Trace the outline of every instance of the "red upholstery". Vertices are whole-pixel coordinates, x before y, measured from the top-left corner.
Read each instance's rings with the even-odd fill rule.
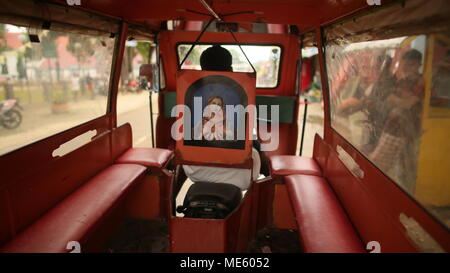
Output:
[[[111,134],[112,152],[112,158],[113,160],[117,158],[132,147],[132,129],[130,124],[129,123],[125,123],[119,127],[113,129]]]
[[[116,160],[116,163],[124,163],[137,164],[142,165],[148,167],[152,167],[163,168],[171,158],[173,154],[173,152],[169,150],[165,149],[155,148],[130,148],[122,155]]]
[[[0,252],[67,252],[66,248],[68,241],[76,241],[80,242],[83,252],[83,242],[99,223],[119,202],[132,185],[143,177],[146,168],[142,166],[130,164],[115,164],[105,169],[98,174],[66,198],[45,214],[30,226],[1,248]]]
[[[40,217],[98,173],[112,164],[110,135],[107,128],[109,123],[107,117],[105,116],[36,142],[0,157],[1,174],[0,183],[0,246],[9,241],[18,233],[36,221]],[[92,141],[61,157],[52,157],[52,151],[61,145],[70,140],[90,130],[97,130],[98,134]]]
[[[300,174],[311,175],[322,176],[322,172],[319,166],[313,158],[297,156],[289,155],[274,155],[269,157],[271,172],[272,175],[278,176],[282,176],[294,174]]]
[[[300,239],[304,252],[309,253],[356,253],[365,252],[362,243],[347,216],[326,180],[319,176],[305,175],[289,175],[284,178],[296,217]]]

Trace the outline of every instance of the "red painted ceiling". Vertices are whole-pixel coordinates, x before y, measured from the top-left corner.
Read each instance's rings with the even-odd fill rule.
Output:
[[[297,25],[302,30],[309,29],[315,26],[323,24],[365,8],[370,8],[367,0],[206,0],[217,13],[222,15],[232,13],[246,11],[251,11],[257,13],[235,15],[226,17],[226,21],[239,22],[261,22],[265,23]],[[160,22],[164,20],[172,20],[179,19],[199,21],[204,21],[208,20],[208,16],[187,12],[187,9],[205,13],[209,13],[198,0],[81,0],[81,8],[94,11],[108,15],[121,18],[128,21],[143,24],[153,28],[158,27]],[[66,0],[54,0],[52,1],[62,3],[67,5]],[[392,0],[382,0],[383,4]]]

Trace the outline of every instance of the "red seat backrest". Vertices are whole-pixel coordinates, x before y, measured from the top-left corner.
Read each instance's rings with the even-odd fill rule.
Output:
[[[111,134],[112,140],[112,159],[114,160],[116,159],[126,151],[132,147],[132,131],[131,126],[129,123],[125,123],[127,124],[124,124],[119,127],[113,129]]]
[[[108,129],[109,117],[105,116],[40,141],[0,157],[0,162],[2,177],[0,184],[0,244],[4,243],[33,222],[100,171],[110,165],[116,157],[131,147],[131,126],[127,124],[115,129],[112,134]],[[98,131],[93,140],[73,151],[60,157],[53,157],[52,152],[62,144],[85,132],[95,129]]]

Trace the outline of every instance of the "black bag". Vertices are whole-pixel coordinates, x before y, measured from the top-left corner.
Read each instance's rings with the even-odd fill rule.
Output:
[[[177,207],[177,213],[184,213],[184,217],[192,218],[223,219],[239,205],[242,198],[242,192],[238,186],[224,183],[200,182],[195,182],[189,189],[187,193],[182,206]]]

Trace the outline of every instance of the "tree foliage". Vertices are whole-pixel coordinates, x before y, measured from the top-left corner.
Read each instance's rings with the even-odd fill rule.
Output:
[[[7,49],[7,45],[5,37],[6,29],[6,25],[4,24],[0,24],[0,53],[6,50]]]
[[[95,54],[95,45],[92,38],[78,35],[69,35],[69,38],[68,43],[66,47],[67,50],[72,53],[72,55],[76,57],[78,62],[81,63],[85,63],[89,58]]]

